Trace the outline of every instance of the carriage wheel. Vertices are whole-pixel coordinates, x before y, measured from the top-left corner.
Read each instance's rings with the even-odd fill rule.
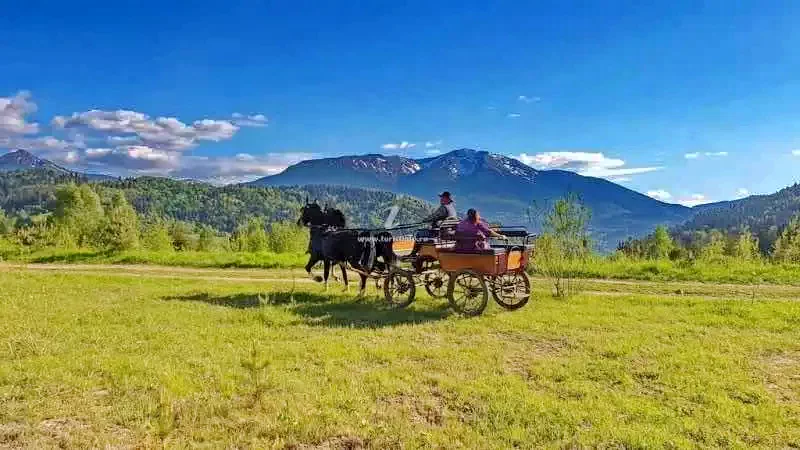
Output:
[[[448,287],[448,299],[451,307],[459,313],[469,317],[480,315],[486,308],[488,301],[488,292],[483,275],[467,270],[466,270],[450,276]]]
[[[425,289],[430,296],[434,298],[443,298],[447,296],[447,287],[446,272],[439,270],[438,271],[426,273],[423,280]]]
[[[515,310],[520,308],[527,304],[531,295],[531,291],[529,278],[525,272],[519,272],[517,273],[508,273],[497,277],[493,284],[492,293],[494,300],[502,307],[508,310]]]
[[[416,288],[413,277],[409,272],[398,269],[392,269],[387,276],[383,283],[384,292],[386,301],[393,307],[402,308],[406,307],[414,301]]]

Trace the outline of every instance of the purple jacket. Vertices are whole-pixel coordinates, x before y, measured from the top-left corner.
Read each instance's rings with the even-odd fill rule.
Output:
[[[490,248],[487,238],[492,235],[486,223],[482,221],[475,223],[470,222],[467,218],[458,223],[456,230],[458,237],[456,245],[457,249],[461,250],[482,249],[486,249]]]

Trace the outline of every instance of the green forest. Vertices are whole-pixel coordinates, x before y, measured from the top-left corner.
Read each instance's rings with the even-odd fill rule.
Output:
[[[351,227],[380,227],[392,206],[400,207],[395,223],[415,223],[429,213],[433,206],[417,199],[382,191],[333,186],[278,187],[214,186],[203,183],[149,177],[92,182],[80,176],[44,170],[27,170],[0,174],[0,229],[7,247],[74,249],[180,251],[187,250],[210,251],[245,251],[300,252],[305,250],[308,231],[294,225],[306,199],[339,208],[344,212]]]

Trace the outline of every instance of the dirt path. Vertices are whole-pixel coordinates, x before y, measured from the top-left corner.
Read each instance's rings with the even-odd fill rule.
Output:
[[[36,264],[0,263],[0,271],[60,272],[89,275],[104,275],[169,279],[182,279],[227,282],[261,282],[311,284],[317,283],[306,275],[303,269],[242,269],[196,268],[147,265],[99,264]],[[617,296],[636,294],[644,294],[666,296],[686,296],[716,298],[759,298],[800,300],[800,286],[723,284],[695,282],[661,282],[629,280],[582,279],[577,281],[581,286],[580,292],[590,294]],[[350,272],[348,276],[352,288],[357,288],[358,274]],[[541,278],[533,278],[541,290],[545,288],[546,280]],[[322,272],[318,270],[314,273],[318,275]],[[374,286],[372,281],[367,285]]]

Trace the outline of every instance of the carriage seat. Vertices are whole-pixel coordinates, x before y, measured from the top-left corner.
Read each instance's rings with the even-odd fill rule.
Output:
[[[489,255],[501,255],[506,253],[506,248],[499,248],[493,247],[488,249],[459,249],[457,248],[440,250],[440,252],[447,252],[461,254]]]

